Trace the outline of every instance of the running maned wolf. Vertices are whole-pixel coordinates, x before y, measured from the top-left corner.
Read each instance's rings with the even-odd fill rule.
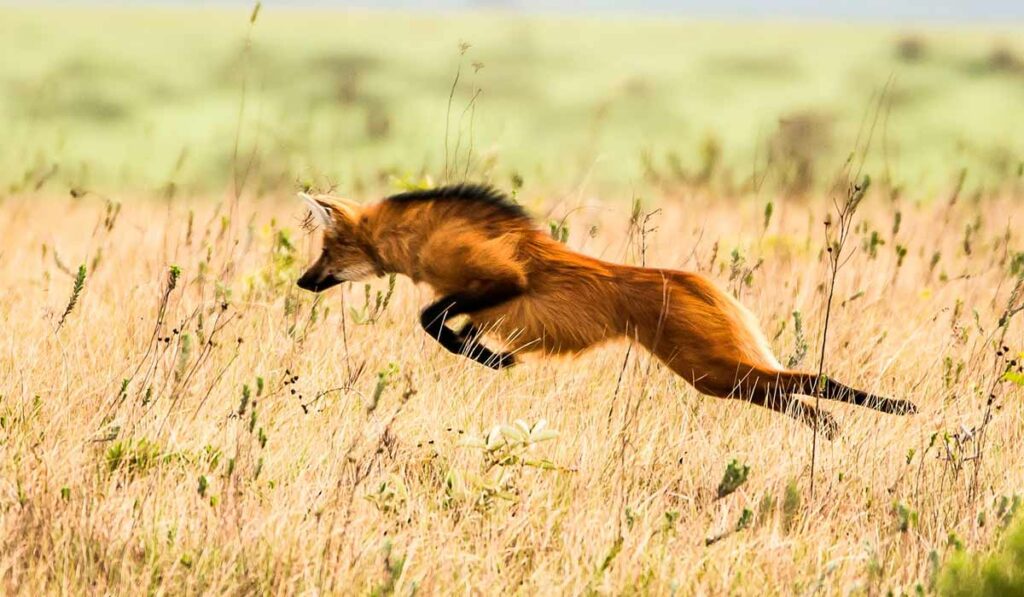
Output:
[[[819,424],[829,438],[839,430],[832,416],[795,398],[797,394],[840,400],[894,414],[912,414],[918,409],[909,401],[879,397],[809,373],[786,370],[773,355],[753,315],[728,294],[697,273],[616,264],[579,254],[539,230],[521,207],[491,187],[473,185],[456,185],[395,195],[367,207],[338,197],[301,195],[324,231],[322,255],[297,282],[302,289],[320,292],[339,283],[394,273],[428,284],[440,298],[421,311],[421,327],[447,350],[498,370],[516,364],[516,354],[537,351],[548,354],[576,353],[613,338],[627,337],[637,341],[703,394],[745,400],[789,415],[808,424]],[[483,333],[501,338],[508,350],[497,353],[479,343]],[[445,321],[466,314],[469,320],[461,329],[451,329]]]

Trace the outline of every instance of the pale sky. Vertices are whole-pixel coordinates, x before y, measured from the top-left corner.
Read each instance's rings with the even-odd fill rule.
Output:
[[[685,17],[736,18],[822,19],[852,21],[970,23],[1024,24],[1024,0],[865,0],[843,1],[811,0],[483,0],[264,0],[266,6],[356,8],[376,8],[426,11],[495,8],[538,13],[546,12],[600,14],[630,13],[645,14],[666,14]],[[197,6],[228,5],[252,5],[253,0],[49,0],[48,4],[83,5],[94,4],[136,6],[150,4]],[[7,4],[37,4],[33,0],[0,1]]]

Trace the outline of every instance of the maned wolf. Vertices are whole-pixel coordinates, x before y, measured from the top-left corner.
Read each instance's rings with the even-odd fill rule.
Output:
[[[399,194],[367,206],[334,197],[302,195],[324,232],[322,255],[297,282],[302,289],[320,292],[337,284],[390,273],[401,274],[429,285],[440,298],[421,312],[421,326],[446,349],[496,369],[515,365],[515,353],[535,351],[551,354],[577,353],[612,338],[634,338],[703,394],[745,400],[784,413],[811,425],[818,423],[829,438],[839,429],[833,418],[794,397],[800,393],[849,402],[888,413],[909,414],[918,410],[912,402],[879,397],[812,374],[784,369],[772,353],[752,314],[709,280],[695,273],[615,264],[576,253],[537,228],[521,207],[489,186],[459,185]],[[508,351],[497,353],[478,343],[482,333],[502,338]],[[458,331],[449,327],[445,320],[466,314],[470,321]]]

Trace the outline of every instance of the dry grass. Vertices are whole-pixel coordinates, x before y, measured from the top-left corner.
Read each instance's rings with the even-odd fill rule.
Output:
[[[1009,271],[1014,248],[1022,249],[1019,208],[1010,199],[921,206],[877,196],[865,201],[853,239],[853,257],[838,280],[826,371],[853,385],[918,402],[922,414],[906,419],[828,403],[844,428],[839,440],[819,446],[815,496],[809,493],[811,431],[787,418],[740,403],[701,397],[643,353],[618,343],[571,360],[533,362],[500,374],[452,357],[416,328],[417,312],[429,293],[402,279],[376,323],[357,325],[349,308],[363,306],[362,286],[313,298],[292,284],[317,243],[302,230],[299,202],[244,199],[238,207],[128,200],[119,214],[98,198],[9,197],[0,207],[0,587],[8,593],[363,593],[554,594],[604,593],[795,594],[929,590],[936,563],[946,559],[952,534],[969,546],[987,544],[999,526],[997,498],[1021,491],[1024,475],[1019,448],[1024,440],[1020,388],[995,381],[1003,369],[992,340],[1014,282]],[[814,370],[826,272],[822,224],[830,202],[777,202],[766,229],[763,202],[665,197],[648,223],[646,263],[707,271],[755,310],[783,363],[799,352],[792,312],[801,311],[807,345],[800,367]],[[569,470],[510,465],[494,488],[472,478],[484,472],[485,454],[458,441],[514,419],[546,420],[561,436],[535,446],[533,455]],[[571,212],[569,244],[609,259],[637,261],[639,237],[629,233],[629,207],[611,202]],[[751,466],[748,481],[718,500],[717,488],[732,459]],[[88,268],[83,290],[58,331],[81,263]],[[1024,327],[1015,319],[1004,339],[1016,355],[1024,346]],[[547,204],[524,197],[535,213],[566,214],[575,204]],[[992,387],[996,409],[979,448],[978,433]],[[737,526],[745,508],[751,511],[749,526],[704,545]],[[182,270],[173,290],[168,289],[171,265]],[[886,242],[870,256],[871,231]],[[278,236],[288,229],[294,253]]]

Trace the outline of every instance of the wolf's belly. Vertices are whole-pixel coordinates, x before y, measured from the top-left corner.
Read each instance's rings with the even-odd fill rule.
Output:
[[[505,343],[510,350],[521,352],[540,351],[551,354],[562,354],[579,352],[620,335],[620,328],[608,313],[604,313],[590,305],[575,303],[557,296],[529,296],[512,300],[502,306],[478,312],[471,315],[472,322],[490,337]]]

